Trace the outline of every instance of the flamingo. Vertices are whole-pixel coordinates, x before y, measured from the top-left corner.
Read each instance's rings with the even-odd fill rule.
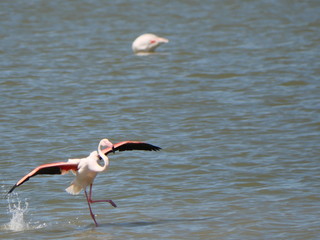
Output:
[[[80,193],[83,188],[91,216],[96,226],[99,226],[92,211],[91,204],[99,202],[106,202],[112,205],[114,207],[118,206],[111,200],[92,200],[92,187],[94,180],[98,173],[106,171],[109,165],[109,160],[107,156],[109,153],[119,151],[140,150],[153,151],[157,151],[162,148],[143,142],[137,141],[124,141],[114,144],[113,144],[107,139],[103,139],[99,142],[98,151],[92,151],[88,157],[79,159],[69,159],[68,162],[60,162],[44,164],[37,167],[23,177],[9,190],[8,194],[10,194],[14,189],[30,179],[30,178],[40,174],[64,174],[70,171],[75,174],[75,178],[71,184],[66,190],[69,194],[76,195]],[[104,162],[103,166],[99,165],[98,163],[101,158]],[[89,195],[86,190],[86,189],[89,185]]]
[[[149,33],[145,33],[136,38],[132,44],[132,49],[134,53],[141,53],[152,52],[159,46],[164,43],[168,43],[169,41],[168,39],[160,37],[154,34]]]

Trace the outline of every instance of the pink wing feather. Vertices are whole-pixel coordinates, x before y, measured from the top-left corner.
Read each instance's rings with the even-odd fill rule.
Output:
[[[54,163],[44,164],[37,167],[29,173],[23,177],[12,187],[8,193],[10,193],[17,187],[21,185],[25,182],[29,180],[30,178],[39,174],[64,174],[70,170],[75,171],[78,169],[78,164],[74,163],[64,162],[56,162],[58,163]]]

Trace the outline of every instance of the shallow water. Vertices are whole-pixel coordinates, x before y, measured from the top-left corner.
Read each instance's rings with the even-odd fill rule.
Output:
[[[1,191],[2,197],[19,178],[40,164],[86,156],[97,147],[100,139],[106,137],[114,142],[139,139],[164,148],[159,152],[122,152],[110,156],[111,164],[109,171],[98,176],[95,182],[93,194],[95,199],[111,198],[117,203],[118,209],[102,203],[92,205],[100,227],[94,227],[83,195],[69,196],[64,190],[72,180],[73,175],[36,177],[16,189],[16,194],[1,200],[0,239],[260,239],[317,239],[320,234],[319,205],[320,78],[319,47],[320,5],[319,1],[156,1],[109,1],[93,0],[86,3],[76,1],[0,1],[0,68],[1,99],[0,128],[2,139],[0,147]],[[140,33],[152,32],[169,39],[169,43],[160,47],[154,55],[136,56],[131,52],[131,43]]]

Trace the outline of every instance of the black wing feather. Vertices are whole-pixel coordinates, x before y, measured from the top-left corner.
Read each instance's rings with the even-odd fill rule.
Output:
[[[116,151],[125,151],[138,150],[153,151],[157,151],[161,149],[162,148],[146,143],[126,143],[114,149]]]
[[[122,141],[124,142],[120,142],[113,145],[113,147],[105,148],[107,149],[102,150],[105,155],[107,155],[112,152],[114,153],[116,151],[128,151],[135,150],[154,151],[159,151],[161,148],[157,146],[152,145],[144,142],[136,141]]]

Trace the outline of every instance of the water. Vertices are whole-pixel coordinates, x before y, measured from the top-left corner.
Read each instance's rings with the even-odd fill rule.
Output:
[[[10,202],[10,199],[8,202],[9,212],[12,216],[9,223],[2,226],[6,230],[17,231],[21,231],[30,229],[30,227],[28,223],[25,219],[24,217],[27,213],[28,207],[28,202],[25,202],[25,204],[23,207],[20,200],[19,199],[17,203]]]
[[[319,47],[320,5],[319,1],[164,1],[86,1],[35,1],[0,1],[0,33],[1,99],[0,128],[2,139],[0,148],[1,192],[3,197],[13,184],[26,173],[40,164],[86,156],[97,147],[100,139],[106,137],[115,142],[126,140],[141,140],[163,147],[161,152],[122,152],[110,156],[111,164],[109,171],[96,177],[93,193],[94,199],[110,198],[119,206],[115,209],[102,203],[92,205],[99,225],[96,229],[89,214],[84,195],[70,196],[64,190],[72,180],[73,175],[55,176],[37,176],[15,190],[18,194],[1,200],[0,239],[235,239],[317,239],[320,234],[319,153],[320,128]],[[131,51],[131,43],[139,34],[152,32],[169,39],[169,43],[160,47],[155,55],[135,56]]]

